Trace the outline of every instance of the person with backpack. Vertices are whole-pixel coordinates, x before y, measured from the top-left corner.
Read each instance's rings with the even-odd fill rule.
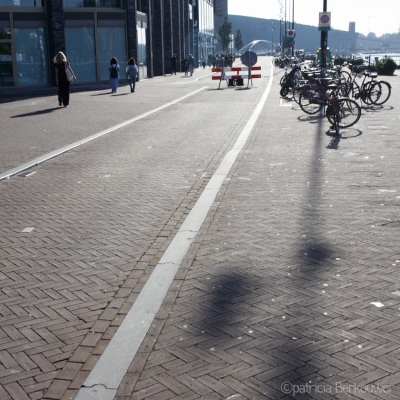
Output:
[[[134,58],[130,58],[127,63],[126,71],[129,82],[131,93],[134,92],[135,92],[135,85],[138,72],[138,68],[137,66]]]
[[[185,74],[186,77],[188,73],[188,61],[185,57],[183,60],[182,58],[181,65],[182,72],[186,73]]]
[[[118,61],[116,57],[112,57],[110,60],[109,72],[110,82],[112,93],[117,93],[118,84],[119,78],[119,73],[120,67],[118,63]]]

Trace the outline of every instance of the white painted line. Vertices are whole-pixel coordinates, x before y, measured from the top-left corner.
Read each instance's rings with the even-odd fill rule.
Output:
[[[122,323],[79,391],[75,400],[113,400],[119,386],[149,329],[179,269],[182,262],[201,227],[219,191],[229,172],[248,139],[251,132],[264,106],[272,86],[273,74],[262,97],[231,150],[227,153],[196,203],[154,270]]]
[[[42,163],[66,152],[72,149],[82,145],[107,134],[115,131],[130,124],[146,117],[162,110],[170,106],[180,102],[208,88],[208,85],[201,88],[188,94],[163,105],[133,118],[123,122],[105,130],[92,135],[86,138],[63,147],[57,150],[48,153],[0,174],[0,180],[4,179],[19,173]]]

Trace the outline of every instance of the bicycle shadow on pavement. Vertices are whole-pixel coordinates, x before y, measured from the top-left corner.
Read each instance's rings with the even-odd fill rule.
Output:
[[[383,105],[372,105],[368,106],[362,106],[362,111],[364,111],[367,113],[380,112],[378,111],[385,110],[393,110],[394,108],[393,106]]]
[[[302,122],[305,122],[316,123],[323,119],[325,117],[318,114],[316,115],[309,115],[305,114],[298,117],[298,120]]]

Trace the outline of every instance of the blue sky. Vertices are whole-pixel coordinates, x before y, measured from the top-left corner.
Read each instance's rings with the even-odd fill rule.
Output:
[[[399,32],[400,22],[400,0],[327,0],[327,11],[331,11],[331,22],[334,29],[348,30],[349,22],[356,22],[356,31],[366,35],[370,32],[373,32],[379,36],[385,33],[395,33]],[[262,18],[280,19],[281,9],[283,15],[286,7],[286,12],[287,20],[292,21],[292,7],[294,2],[294,21],[302,24],[318,26],[319,20],[319,12],[323,11],[323,0],[228,0],[228,14],[252,16]]]

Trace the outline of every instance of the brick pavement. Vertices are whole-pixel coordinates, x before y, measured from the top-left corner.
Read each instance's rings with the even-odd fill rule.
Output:
[[[346,129],[341,140],[326,135],[327,123],[317,118],[306,118],[299,110],[280,107],[277,96],[272,96],[249,144],[235,168],[195,252],[177,279],[170,297],[160,312],[151,332],[132,364],[115,399],[270,399],[398,399],[400,395],[400,336],[398,332],[400,309],[399,193],[400,181],[397,158],[399,139],[391,121],[396,121],[396,97],[381,109],[364,110],[362,120],[352,129]]]
[[[396,116],[395,101],[381,110],[367,110],[356,128],[346,131],[339,143],[325,134],[327,123],[305,117],[299,110],[279,106],[276,83],[267,106],[245,151],[241,155],[175,281],[140,350],[119,389],[116,399],[286,399],[296,389],[308,390],[295,398],[398,399],[400,340],[397,330],[400,304],[397,270],[400,264],[398,219],[399,179],[396,157],[399,142],[393,127]],[[120,140],[110,140],[76,151],[38,169],[34,179],[16,178],[2,187],[2,279],[0,399],[66,399],[73,398],[175,233],[207,182],[206,171],[211,173],[235,136],[239,119],[221,129],[217,127],[203,143],[191,139],[175,151],[181,163],[179,170],[165,151],[180,138],[154,137],[151,147],[143,132],[130,141],[128,128]],[[140,145],[150,147],[158,161],[157,174],[146,174],[154,165],[154,157],[140,153],[133,167],[128,160]],[[174,110],[173,117],[188,126],[197,124]],[[35,227],[35,237],[20,233],[23,227]],[[347,385],[369,385],[367,393]],[[158,132],[161,126],[154,122],[149,132]],[[196,101],[186,111],[193,114]],[[373,302],[381,302],[385,306],[377,308]],[[197,169],[196,177],[189,174]]]
[[[210,97],[218,94],[211,88],[209,92],[176,105],[157,116],[153,115],[89,145],[80,147],[31,170],[34,174],[17,176],[1,181],[0,220],[1,307],[0,312],[0,399],[16,399],[69,398],[80,386],[87,372],[99,356],[140,291],[169,242],[208,180],[207,170],[213,171],[219,160],[236,136],[247,108],[253,104],[257,91],[249,91],[230,106],[235,115],[220,118],[219,102],[231,96],[222,90],[215,101],[210,102]],[[79,109],[78,104],[90,103],[93,107],[92,93],[80,93],[58,122],[59,133],[67,133],[61,140],[77,139],[72,135],[84,135],[102,127],[98,121],[103,119],[106,127],[153,108],[161,103],[210,83],[196,82],[182,83],[180,77],[169,79],[149,81],[146,92],[132,104],[120,97],[107,96],[99,105],[105,111],[92,122],[86,108]],[[22,138],[40,137],[42,131],[58,121],[50,113],[45,120],[41,109],[50,110],[54,98],[41,98],[34,103],[25,102],[3,109],[2,114],[12,130],[29,132]],[[199,108],[209,121],[207,128],[192,117]],[[106,110],[116,103],[118,112],[109,119]],[[72,132],[85,117],[88,124]],[[57,130],[52,130],[54,143],[58,146]],[[18,154],[23,158],[31,154],[28,147],[26,153]],[[64,123],[76,114],[71,124]]]

